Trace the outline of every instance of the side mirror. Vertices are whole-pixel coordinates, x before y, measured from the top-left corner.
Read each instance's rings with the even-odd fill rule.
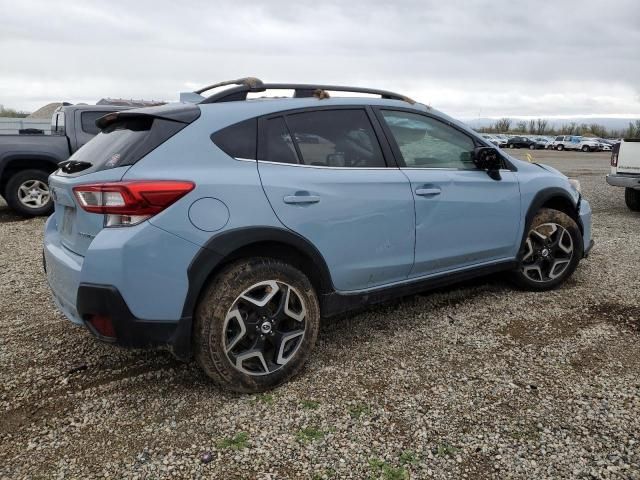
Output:
[[[478,169],[487,171],[488,175],[495,180],[500,180],[501,178],[499,171],[502,166],[502,160],[496,148],[490,147],[479,147],[474,150],[473,161]]]

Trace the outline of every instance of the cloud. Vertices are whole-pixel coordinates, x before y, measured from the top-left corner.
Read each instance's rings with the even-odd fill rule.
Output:
[[[173,2],[163,1],[57,2],[0,0],[3,22],[0,40],[0,104],[32,110],[47,102],[61,100],[94,102],[105,96],[117,97],[176,100],[179,91],[225,79],[253,75],[268,81],[310,82],[361,85],[400,91],[454,115],[463,117],[513,115],[640,114],[638,45],[640,41],[640,2],[633,0],[610,0],[605,7],[598,0],[518,2],[503,0],[469,2],[465,1],[311,1]]]

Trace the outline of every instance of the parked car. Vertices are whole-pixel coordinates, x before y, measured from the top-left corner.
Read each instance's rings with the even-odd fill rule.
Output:
[[[481,134],[483,138],[487,139],[489,141],[496,146],[501,147],[506,147],[507,145],[507,141],[496,136],[497,135],[488,134],[484,133],[486,134]]]
[[[48,282],[59,309],[74,323],[86,326],[98,339],[129,347],[166,347],[181,359],[195,358],[209,378],[229,389],[248,393],[272,388],[299,372],[316,342],[321,319],[383,301],[492,272],[506,271],[519,287],[536,291],[550,290],[565,282],[591,247],[591,210],[577,183],[548,166],[531,164],[510,157],[468,127],[435,110],[397,93],[370,89],[321,85],[265,84],[252,77],[207,97],[200,95],[211,86],[192,94],[201,102],[131,110],[110,115],[98,121],[103,132],[71,157],[79,168],[56,170],[49,179],[55,202],[55,213],[45,222],[44,261]],[[247,94],[275,90],[294,90],[294,97],[245,102]],[[330,98],[332,91],[364,92],[368,97]]]
[[[9,207],[17,213],[26,216],[49,215],[53,210],[53,203],[47,183],[48,176],[57,168],[59,163],[68,159],[70,155],[96,135],[99,131],[95,124],[96,119],[111,112],[124,109],[122,107],[106,106],[78,106],[61,106],[52,115],[52,130],[50,135],[41,133],[37,134],[30,132],[26,135],[0,135],[0,194],[6,201]]]
[[[592,138],[573,135],[562,135],[556,136],[555,140],[549,144],[548,148],[559,150],[574,150],[586,152],[597,151],[601,151],[603,148],[599,142]]]
[[[527,148],[533,150],[538,148],[536,141],[527,137],[521,136],[516,136],[509,139],[507,143],[507,148]]]
[[[604,145],[596,139],[588,137],[581,137],[577,147],[578,150],[585,152],[601,151],[604,149]]]
[[[633,211],[640,212],[640,139],[624,139],[623,141],[614,145],[612,150],[611,159],[611,173],[606,176],[606,180],[609,185],[625,188],[625,201],[628,208]]]
[[[538,149],[546,149],[549,143],[550,143],[548,139],[544,137],[535,137],[533,140],[535,141],[537,150]]]

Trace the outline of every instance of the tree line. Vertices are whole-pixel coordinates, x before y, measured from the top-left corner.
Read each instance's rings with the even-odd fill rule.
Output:
[[[0,117],[19,118],[23,118],[27,117],[30,113],[19,111],[14,110],[16,109],[6,108],[0,104]]]
[[[640,119],[630,123],[626,129],[608,129],[602,125],[595,123],[590,124],[586,123],[568,122],[557,126],[551,126],[546,119],[532,119],[528,121],[514,121],[508,118],[503,118],[498,120],[494,123],[486,127],[477,128],[476,130],[483,133],[512,133],[536,135],[583,135],[604,138],[640,138]]]

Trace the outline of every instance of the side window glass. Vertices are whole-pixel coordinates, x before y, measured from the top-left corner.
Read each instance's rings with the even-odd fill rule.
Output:
[[[267,120],[264,124],[265,131],[263,137],[265,142],[264,151],[264,160],[273,162],[294,164],[298,164],[298,157],[292,140],[283,117],[278,117]]]
[[[100,129],[96,125],[95,123],[97,119],[105,115],[110,112],[102,111],[95,111],[91,112],[81,112],[81,128],[84,132],[92,135],[96,135],[100,133]]]
[[[286,117],[287,124],[294,138],[302,158],[300,163],[313,166],[337,167],[382,168],[386,167],[381,149],[366,112],[360,109],[342,109],[340,110],[325,110],[293,114]]]
[[[211,139],[217,146],[231,157],[245,159],[256,159],[257,139],[257,119],[254,118],[240,122],[225,128],[211,135]]]
[[[475,146],[471,137],[437,120],[422,115],[401,111],[382,110],[382,115],[392,134],[400,150],[406,167],[419,168],[441,168],[476,169],[472,157]]]

